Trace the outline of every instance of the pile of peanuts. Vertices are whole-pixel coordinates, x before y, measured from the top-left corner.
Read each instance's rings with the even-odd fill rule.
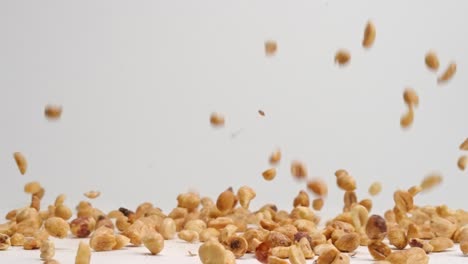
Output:
[[[231,187],[220,193],[216,200],[191,192],[177,195],[177,207],[167,214],[149,202],[142,203],[133,211],[123,207],[106,213],[86,201],[81,201],[76,207],[76,215],[65,203],[65,195],[59,195],[52,204],[43,209],[41,203],[46,191],[38,182],[29,182],[24,187],[24,191],[31,196],[31,204],[26,207],[12,210],[5,215],[7,222],[0,225],[0,250],[8,250],[11,246],[40,251],[40,258],[47,264],[60,263],[54,259],[55,247],[49,236],[62,239],[70,236],[89,239],[89,243],[81,242],[77,249],[75,264],[87,264],[91,262],[92,251],[111,251],[121,249],[129,245],[146,247],[153,256],[163,251],[165,240],[178,238],[189,243],[202,242],[197,253],[203,264],[225,264],[234,263],[246,254],[253,254],[259,262],[271,264],[303,264],[312,259],[318,264],[345,264],[350,262],[359,246],[367,247],[370,255],[379,263],[400,264],[404,263],[423,264],[429,261],[428,254],[445,251],[458,243],[462,254],[468,254],[468,212],[461,210],[452,210],[445,206],[416,206],[413,199],[422,191],[429,190],[442,182],[442,176],[435,174],[427,176],[421,183],[406,190],[395,190],[393,197],[395,205],[383,215],[370,215],[372,208],[372,199],[359,200],[355,191],[357,187],[356,179],[343,169],[335,171],[337,187],[343,191],[343,211],[319,227],[320,219],[316,212],[321,210],[329,188],[322,179],[307,179],[307,167],[299,161],[292,161],[290,170],[293,177],[305,181],[307,189],[316,197],[311,201],[307,191],[302,190],[293,198],[291,211],[280,210],[273,204],[267,204],[256,210],[250,210],[250,203],[256,196],[255,190],[248,186],[242,186],[236,191]],[[401,117],[401,127],[406,128],[413,123],[414,109],[419,103],[419,98],[415,90],[407,88],[402,95],[409,111]],[[272,167],[262,173],[263,178],[268,181],[274,180],[278,163],[281,159],[281,151],[277,148],[268,159]],[[365,29],[362,46],[368,50],[375,42],[376,30],[373,22],[368,22]],[[62,112],[62,106],[47,105],[44,113],[49,120],[58,120]],[[437,78],[438,83],[448,82],[456,72],[456,63],[450,63],[446,70]],[[349,64],[352,55],[345,49],[340,49],[335,56],[335,62],[341,66]],[[431,51],[426,54],[425,62],[428,68],[435,71],[439,68],[439,61],[435,52]],[[13,155],[21,175],[27,172],[27,161],[23,153],[17,152]],[[209,117],[213,127],[222,128],[225,123],[225,117],[219,113],[214,113]],[[264,43],[266,55],[270,57],[277,53],[277,42],[270,40]],[[378,195],[382,189],[381,183],[373,182],[368,190],[370,196]],[[458,167],[464,171],[468,161],[465,154],[458,160]],[[100,191],[90,191],[85,193],[86,198],[94,199],[100,195]],[[468,151],[468,138],[460,146],[460,150]],[[263,111],[259,110],[260,116],[266,116]]]

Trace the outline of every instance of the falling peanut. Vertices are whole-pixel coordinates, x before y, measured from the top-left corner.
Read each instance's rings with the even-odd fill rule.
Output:
[[[62,107],[57,105],[47,105],[45,108],[44,113],[47,119],[48,118],[50,120],[55,120],[60,118],[62,113]]]
[[[460,144],[459,149],[463,151],[468,151],[468,138],[467,138]]]
[[[453,62],[449,64],[447,68],[442,74],[442,75],[438,77],[438,83],[443,83],[448,81],[453,78],[457,70],[457,66],[455,62]]]
[[[20,152],[15,152],[13,155],[16,162],[18,168],[21,174],[23,175],[26,173],[28,166],[27,161],[24,155]]]
[[[411,88],[406,88],[403,94],[403,97],[405,102],[408,106],[412,106],[417,107],[419,104],[419,98],[415,90]]]
[[[414,111],[412,107],[410,106],[407,113],[402,116],[400,120],[400,124],[402,128],[409,128],[412,124],[414,120]]]
[[[364,35],[363,39],[362,44],[364,48],[371,48],[374,43],[376,36],[376,29],[374,24],[370,21],[368,21],[365,28]]]
[[[277,44],[276,42],[272,40],[269,40],[265,42],[265,54],[268,56],[274,56],[276,54],[277,50]]]
[[[225,122],[225,120],[224,116],[218,113],[212,113],[210,117],[210,122],[213,127],[220,127],[224,126]]]
[[[340,51],[339,49],[335,55],[335,63],[337,63],[341,66],[347,65],[349,62],[351,58],[351,55],[349,51],[342,49]]]
[[[468,163],[468,156],[464,155],[462,156],[458,159],[458,160],[457,164],[459,169],[463,171],[465,170]]]
[[[436,71],[439,67],[439,61],[438,57],[434,51],[428,51],[430,52],[426,53],[425,60],[426,66],[431,70]]]

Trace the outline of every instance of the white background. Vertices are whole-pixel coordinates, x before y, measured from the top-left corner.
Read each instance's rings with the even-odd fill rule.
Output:
[[[334,170],[345,168],[357,179],[359,198],[368,198],[367,187],[374,181],[382,181],[385,190],[374,201],[375,213],[392,207],[392,193],[397,188],[406,188],[419,183],[428,172],[439,171],[445,176],[442,186],[417,198],[417,204],[446,204],[451,207],[468,209],[465,198],[468,173],[457,170],[458,146],[468,135],[468,77],[466,73],[468,58],[468,4],[464,1],[311,1],[221,1],[217,0],[179,1],[15,1],[0,1],[0,216],[11,209],[27,205],[30,199],[22,190],[25,182],[38,181],[47,189],[44,205],[50,203],[60,192],[68,195],[67,205],[74,206],[83,198],[82,193],[94,189],[102,191],[102,196],[93,202],[98,208],[113,209],[124,206],[134,209],[140,202],[149,201],[167,211],[175,206],[177,193],[193,190],[214,198],[228,186],[239,187],[246,184],[258,191],[254,207],[270,201],[289,211],[294,197],[306,184],[292,180],[289,171],[290,160],[298,159],[306,163],[311,177],[320,177],[326,180],[330,188],[323,215],[337,214],[342,206],[342,192],[335,187]],[[423,55],[432,48],[440,57],[442,72],[450,61],[457,61],[458,71],[453,80],[442,86],[436,84],[437,75],[425,68]],[[421,97],[413,128],[404,132],[399,125],[400,116],[407,110],[401,96],[405,87],[413,87]],[[277,146],[283,150],[283,157],[276,180],[265,182],[260,173],[268,167],[268,156]],[[365,51],[361,46],[364,25],[370,18],[376,25],[377,37],[374,47]],[[50,122],[44,118],[43,109],[49,103],[64,105],[63,117],[59,122]],[[349,49],[353,57],[349,66],[341,68],[333,64],[334,53],[341,48]],[[21,176],[11,155],[15,151],[23,152],[29,163],[28,174]],[[214,130],[209,124],[209,116],[214,110],[226,115],[226,128]],[[278,56],[269,58],[264,55],[264,41],[269,39],[278,41]],[[266,117],[259,117],[257,109],[265,111]]]

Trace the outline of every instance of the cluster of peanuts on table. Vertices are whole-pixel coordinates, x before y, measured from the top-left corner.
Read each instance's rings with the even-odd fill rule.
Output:
[[[198,256],[203,264],[225,264],[234,263],[246,254],[253,254],[259,262],[273,264],[303,264],[312,259],[318,264],[349,264],[359,246],[365,246],[376,263],[400,264],[405,263],[419,264],[428,263],[430,253],[442,252],[453,247],[456,242],[463,254],[468,254],[468,212],[463,210],[452,210],[445,205],[433,206],[417,206],[413,199],[421,192],[429,190],[442,183],[442,176],[435,173],[427,176],[421,183],[406,190],[396,190],[393,195],[394,207],[386,211],[383,216],[370,214],[373,205],[371,199],[359,200],[355,192],[357,185],[355,178],[345,169],[340,169],[335,172],[337,187],[343,191],[343,211],[319,228],[320,218],[316,213],[323,208],[329,187],[321,178],[309,179],[306,165],[295,159],[290,166],[291,175],[297,180],[304,183],[308,192],[302,189],[292,201],[293,209],[289,211],[280,210],[273,204],[267,204],[256,210],[251,210],[250,203],[256,196],[255,190],[247,185],[235,190],[231,187],[220,193],[216,200],[191,192],[177,195],[177,207],[167,214],[149,202],[142,203],[134,211],[123,208],[106,213],[95,207],[88,201],[81,201],[76,207],[76,217],[71,208],[65,205],[66,195],[60,194],[52,205],[42,208],[40,203],[46,191],[37,181],[29,182],[24,187],[24,192],[31,195],[31,203],[27,207],[11,210],[6,216],[7,222],[0,225],[0,250],[7,250],[11,246],[40,251],[40,258],[47,264],[60,263],[54,259],[55,247],[49,236],[62,239],[71,236],[79,238],[89,238],[89,242],[80,242],[76,252],[76,264],[89,264],[94,251],[111,251],[121,249],[129,245],[146,247],[153,256],[163,251],[165,240],[178,238],[189,243],[202,242],[197,253],[189,252],[188,257]],[[408,112],[401,117],[401,127],[406,129],[412,125],[414,118],[414,109],[419,105],[419,97],[413,88],[405,88],[403,95],[404,102],[408,107]],[[261,174],[266,181],[275,180],[276,168],[280,163],[282,154],[280,149],[275,149],[269,157],[270,167]],[[365,28],[362,46],[370,50],[376,38],[376,26],[370,20]],[[456,73],[456,63],[450,63],[437,79],[438,84],[449,81]],[[335,56],[335,61],[340,67],[350,64],[351,54],[347,49],[339,49]],[[435,73],[439,67],[439,59],[434,51],[429,51],[425,58],[425,65]],[[46,119],[58,120],[62,113],[62,106],[47,105],[45,109]],[[27,173],[27,159],[22,153],[17,152],[13,155],[21,174]],[[225,116],[219,113],[211,113],[210,122],[213,127],[222,128],[225,124]],[[277,53],[278,45],[272,39],[265,42],[265,56],[272,57]],[[381,182],[373,182],[367,192],[372,196],[378,195],[382,189]],[[466,167],[468,159],[464,154],[458,161],[458,167],[463,171]],[[90,191],[83,194],[91,200],[99,197],[100,191]],[[468,137],[459,147],[461,151],[468,151]],[[260,116],[265,116],[265,111],[259,110]]]

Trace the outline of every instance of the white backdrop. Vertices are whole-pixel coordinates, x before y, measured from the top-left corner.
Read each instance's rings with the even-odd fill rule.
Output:
[[[299,159],[306,163],[311,177],[323,177],[331,189],[323,212],[328,215],[337,213],[342,206],[342,192],[335,187],[334,170],[345,167],[357,180],[359,198],[368,198],[367,187],[377,179],[384,184],[384,191],[373,200],[377,213],[391,207],[393,190],[417,184],[430,171],[440,171],[445,177],[441,187],[417,197],[417,204],[447,204],[452,207],[468,209],[464,197],[468,183],[468,172],[460,172],[455,165],[460,153],[458,146],[468,135],[468,73],[467,1],[324,1],[254,1],[248,0],[228,1],[210,0],[188,1],[0,1],[0,213],[28,204],[30,199],[22,190],[24,183],[37,180],[46,188],[45,203],[50,203],[59,193],[67,193],[70,207],[85,197],[81,193],[93,189],[101,190],[102,196],[92,203],[100,208],[135,207],[141,202],[149,201],[166,210],[175,206],[177,193],[197,189],[201,194],[215,197],[228,186],[239,187],[246,184],[257,190],[254,207],[270,201],[290,210],[293,197],[306,185],[292,179],[289,172],[290,160]],[[451,60],[458,63],[458,72],[453,80],[441,87],[436,84],[436,75],[424,66],[424,54],[433,48],[440,57],[442,71]],[[421,96],[413,127],[407,131],[400,130],[399,119],[406,108],[401,97],[405,87],[413,87]],[[268,167],[268,156],[277,146],[283,150],[283,157],[276,180],[265,182],[260,173]],[[370,18],[377,27],[377,38],[373,49],[365,50],[361,47],[364,25]],[[43,115],[44,106],[49,103],[62,104],[64,111],[60,122],[48,122]],[[334,64],[334,54],[339,47],[351,50],[351,64],[341,69]],[[21,177],[12,157],[14,151],[22,151],[29,161],[29,171]],[[209,126],[209,114],[214,111],[226,114],[226,127],[220,131]],[[267,38],[278,41],[278,55],[268,59],[264,54],[264,42]],[[266,118],[259,117],[257,109],[265,110]]]

